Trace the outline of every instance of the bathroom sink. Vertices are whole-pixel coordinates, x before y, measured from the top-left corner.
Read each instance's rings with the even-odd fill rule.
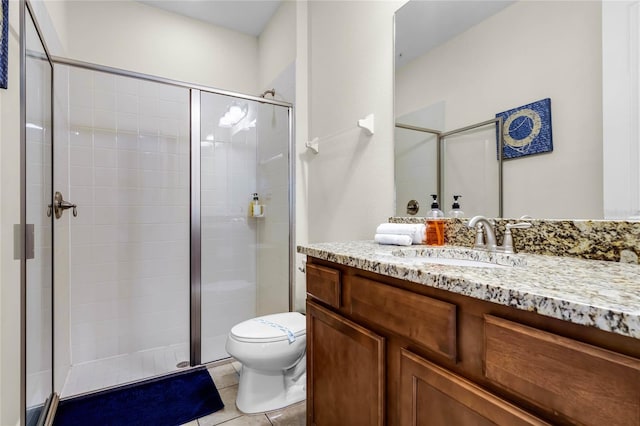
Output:
[[[497,268],[507,268],[508,266],[495,263],[486,262],[473,260],[462,259],[440,258],[424,257],[420,257],[420,262],[424,263],[456,266],[467,267]]]
[[[435,264],[464,267],[497,268],[507,268],[517,266],[522,266],[525,264],[524,259],[515,256],[461,248],[438,248],[426,247],[422,248],[401,249],[392,251],[391,254],[396,257],[422,264]]]

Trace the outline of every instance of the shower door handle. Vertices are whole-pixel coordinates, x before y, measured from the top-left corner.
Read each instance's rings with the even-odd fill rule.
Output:
[[[54,196],[53,211],[55,215],[56,219],[60,219],[62,216],[64,211],[71,208],[74,217],[77,217],[77,205],[66,201],[63,199],[63,195],[58,191]],[[51,212],[51,205],[49,208],[47,215],[50,216]]]

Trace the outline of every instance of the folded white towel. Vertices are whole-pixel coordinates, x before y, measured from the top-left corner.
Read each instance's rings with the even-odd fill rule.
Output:
[[[376,230],[376,234],[408,235],[412,237],[413,244],[421,244],[425,238],[425,224],[409,224],[387,223],[383,223],[378,226]]]
[[[412,243],[412,237],[408,235],[379,234],[376,234],[373,240],[379,244],[388,245],[393,245],[410,246]]]

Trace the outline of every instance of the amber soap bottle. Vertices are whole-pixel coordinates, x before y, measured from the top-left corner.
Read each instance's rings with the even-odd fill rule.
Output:
[[[444,218],[444,213],[439,209],[439,205],[437,201],[437,194],[431,194],[433,201],[431,205],[431,209],[427,215],[425,224],[426,228],[425,234],[426,238],[426,244],[433,246],[440,246],[444,245],[444,227],[445,223]]]

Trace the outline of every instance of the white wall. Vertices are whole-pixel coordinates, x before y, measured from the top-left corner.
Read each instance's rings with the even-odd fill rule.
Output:
[[[58,23],[58,28],[55,27],[51,17],[52,15],[59,16],[64,16],[64,9],[66,5],[65,1],[33,0],[30,4],[46,43],[47,48],[51,53],[55,52],[56,55],[66,57],[65,49],[61,42],[60,34],[66,34],[65,28],[66,24]]]
[[[13,224],[20,223],[20,187],[17,183],[20,179],[20,144],[19,51],[19,1],[11,0],[9,4],[9,65],[8,90],[0,90],[0,195],[4,201],[0,207],[0,367],[0,425],[18,425],[20,417],[20,321],[20,274],[19,261],[13,259]]]
[[[288,65],[295,61],[296,57],[296,2],[292,1],[283,1],[274,15],[258,38],[259,76],[259,91],[262,91],[273,88],[269,87]],[[275,99],[281,99],[277,95]],[[294,100],[288,100],[290,103]]]
[[[640,125],[639,121],[640,109],[639,101],[640,97],[639,79],[640,75],[640,1],[603,1],[602,29],[603,39],[602,43],[603,57],[603,125],[604,141],[603,145],[604,171],[604,214],[606,219],[640,219]]]
[[[393,13],[404,2],[347,1],[343,2],[315,1],[309,3],[309,137],[320,137],[320,154],[300,153],[306,170],[308,208],[309,242],[372,239],[376,226],[394,213],[393,153]],[[357,125],[357,121],[371,113],[375,115],[375,134],[369,138]]]
[[[60,38],[65,57],[82,61],[194,83],[245,93],[256,94],[258,86],[258,45],[257,38],[164,11],[144,4],[128,0],[112,1],[66,1],[54,3],[48,10]]]
[[[518,217],[524,214],[549,218],[602,218],[602,134],[601,15],[599,2],[538,2],[522,1],[508,7],[485,21],[412,62],[398,72],[396,78],[396,112],[397,116],[446,100],[446,131],[494,118],[496,113],[549,97],[551,102],[554,152],[512,160],[504,163],[504,217]]]
[[[296,43],[295,76],[295,107],[294,111],[295,151],[295,231],[296,244],[308,243],[308,171],[305,160],[307,156],[305,144],[309,139],[308,129],[309,105],[308,97],[309,73],[309,45],[308,22],[308,2],[296,2],[296,31],[295,35]],[[295,299],[294,304],[295,310],[305,311],[306,289],[306,280],[304,263],[307,256],[296,253],[295,270]]]

